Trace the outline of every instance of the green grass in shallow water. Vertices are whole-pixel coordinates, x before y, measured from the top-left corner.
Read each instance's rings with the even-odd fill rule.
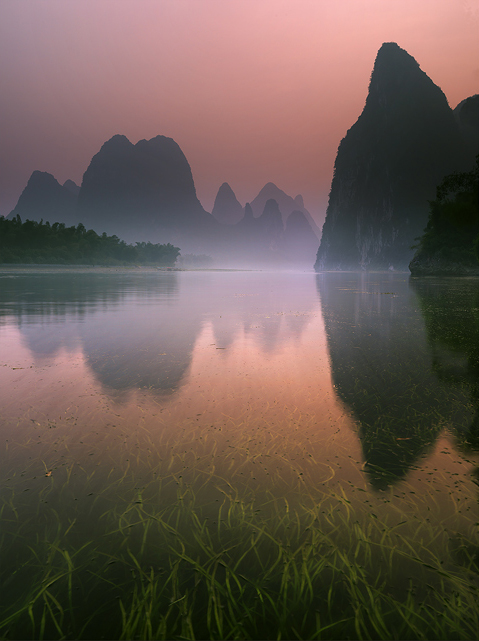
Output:
[[[466,533],[452,535],[447,527],[461,507],[452,496],[449,521],[443,523],[436,519],[441,511],[433,487],[427,496],[419,497],[404,484],[403,498],[384,512],[359,499],[364,490],[347,483],[313,485],[305,475],[290,474],[288,491],[275,491],[282,479],[273,477],[261,489],[242,479],[236,482],[212,467],[191,466],[184,472],[186,453],[153,465],[140,457],[123,470],[88,472],[67,464],[57,470],[33,499],[27,491],[2,490],[2,591],[1,638],[70,639],[113,638],[132,639],[476,639],[479,632],[477,524],[470,521]],[[384,505],[393,501],[395,489],[383,494]],[[423,518],[427,509],[433,518]]]

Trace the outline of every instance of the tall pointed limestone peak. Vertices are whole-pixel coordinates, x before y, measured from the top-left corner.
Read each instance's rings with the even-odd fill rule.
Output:
[[[235,224],[241,220],[243,216],[243,209],[236,197],[234,192],[228,183],[224,182],[220,187],[217,194],[212,212],[212,215],[220,222],[224,224]]]
[[[379,50],[376,58],[371,76],[367,101],[373,100],[379,95],[397,91],[404,83],[408,83],[417,76],[422,76],[425,81],[433,83],[421,69],[416,60],[406,51],[393,42],[383,43]]]
[[[466,150],[457,124],[444,94],[420,68],[414,58],[394,43],[384,43],[378,52],[371,78],[365,106],[357,121],[348,131],[338,148],[326,219],[315,268],[319,270],[328,269],[406,268],[412,258],[414,239],[421,235],[427,221],[429,200],[434,199],[436,186],[447,173],[465,168]]]
[[[408,52],[391,42],[383,44],[379,50],[376,58],[371,76],[365,107],[360,118],[371,120],[381,115],[382,119],[386,118],[403,121],[406,117],[419,118],[428,116],[434,118],[443,117],[445,111],[450,112],[446,96],[438,86],[421,69],[418,63]]]
[[[8,217],[13,217],[18,215],[24,220],[28,219],[38,221],[42,219],[51,223],[58,222],[64,223],[69,226],[77,223],[76,212],[77,196],[59,183],[51,173],[35,170],[31,175],[25,188],[20,196],[16,206]]]

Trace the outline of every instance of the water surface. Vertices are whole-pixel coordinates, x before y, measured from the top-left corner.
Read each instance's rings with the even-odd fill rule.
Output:
[[[448,636],[474,639],[478,621],[474,606],[478,586],[479,286],[477,279],[412,279],[406,274],[334,274],[243,272],[166,272],[150,270],[46,270],[34,272],[11,269],[0,272],[0,358],[3,551],[2,632],[7,638],[31,637],[180,638],[391,638]],[[453,614],[438,622],[436,611],[449,611]]]

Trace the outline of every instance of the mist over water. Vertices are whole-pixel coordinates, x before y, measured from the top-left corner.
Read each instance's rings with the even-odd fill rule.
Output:
[[[479,517],[476,480],[478,465],[478,303],[475,279],[412,280],[407,274],[233,272],[133,270],[55,269],[32,272],[13,269],[0,272],[0,376],[2,428],[2,500],[24,515],[23,540],[31,542],[51,509],[60,518],[63,546],[72,554],[85,543],[100,551],[106,527],[115,563],[95,572],[122,587],[103,595],[98,585],[87,589],[109,608],[132,587],[119,571],[125,549],[147,564],[170,549],[148,534],[135,535],[157,509],[173,515],[188,492],[195,494],[197,522],[217,528],[231,499],[257,506],[248,528],[261,520],[261,528],[273,527],[278,501],[301,518],[317,505],[314,524],[296,526],[301,540],[312,532],[347,540],[360,527],[373,536],[367,523],[377,523],[382,546],[389,528],[400,528],[401,538],[390,542],[396,554],[411,554],[408,546],[424,545],[424,564],[435,554],[444,568],[470,582],[471,567],[457,551],[462,545],[472,556],[478,543],[474,525]],[[30,553],[15,536],[18,526],[6,520],[9,587],[1,597],[11,603],[22,594],[22,567]],[[410,576],[423,591],[423,566],[416,560],[395,567],[389,594],[403,600]],[[193,528],[174,517],[180,542]],[[79,570],[79,586],[94,580]],[[138,508],[151,515],[128,521]],[[78,609],[87,613],[94,606],[86,599]],[[127,539],[122,527],[127,520],[133,534]],[[100,631],[99,622],[91,624],[90,635]],[[380,565],[373,552],[371,558],[373,571]],[[119,527],[114,525],[116,513],[122,514]],[[212,548],[222,550],[221,536]],[[27,622],[17,629],[27,635]],[[435,575],[426,579],[438,588]]]

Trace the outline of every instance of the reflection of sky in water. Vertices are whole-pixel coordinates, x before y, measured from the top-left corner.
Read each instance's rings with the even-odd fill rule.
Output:
[[[364,469],[370,482],[379,488],[413,473],[414,466],[434,453],[443,428],[450,428],[457,438],[469,431],[475,410],[471,395],[471,373],[468,385],[455,385],[438,375],[437,358],[439,339],[436,313],[433,344],[430,334],[431,322],[421,309],[431,301],[403,275],[327,274],[276,274],[248,272],[118,273],[109,275],[91,273],[59,274],[2,279],[0,325],[4,365],[0,374],[2,389],[10,391],[2,409],[11,423],[19,416],[18,425],[55,420],[59,426],[68,419],[97,435],[90,442],[101,449],[99,431],[109,424],[131,432],[148,425],[149,433],[185,430],[223,430],[259,447],[277,447],[283,440],[285,457],[295,448],[303,465],[307,460],[307,450],[322,461],[311,477],[322,483],[333,471],[335,479],[359,482]],[[463,343],[453,362],[460,368],[470,361]]]
[[[100,382],[108,388],[119,390],[140,387],[162,390],[174,389],[187,371],[195,342],[205,323],[210,321],[218,348],[228,348],[240,332],[254,334],[265,351],[274,351],[286,335],[300,337],[309,319],[307,314],[318,304],[311,286],[311,276],[304,275],[303,281],[309,281],[309,292],[302,286],[289,289],[287,282],[291,275],[274,275],[226,273],[221,274],[201,273],[186,274],[159,273],[108,279],[101,277],[98,282],[89,273],[85,283],[76,283],[78,276],[55,276],[52,282],[25,277],[18,280],[16,292],[23,286],[25,291],[23,296],[10,297],[5,307],[16,317],[25,343],[36,359],[54,356],[61,349],[73,350],[81,346],[88,364]]]

